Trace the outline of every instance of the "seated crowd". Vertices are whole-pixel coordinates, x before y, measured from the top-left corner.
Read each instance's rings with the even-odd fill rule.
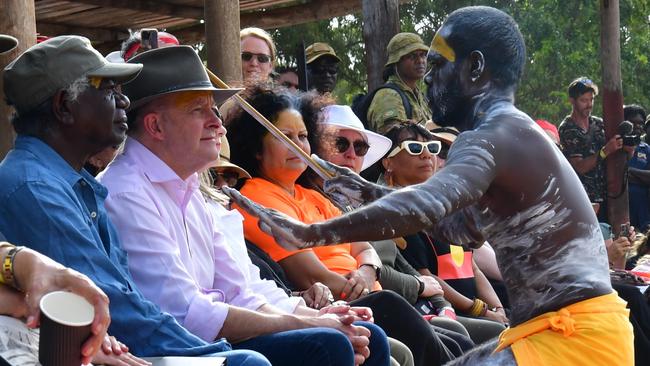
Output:
[[[388,240],[368,240],[289,251],[259,226],[259,219],[229,199],[234,190],[258,204],[308,224],[338,217],[364,204],[334,190],[302,158],[243,109],[233,98],[237,93],[276,128],[328,172],[358,180],[362,171],[375,177],[382,190],[421,184],[443,169],[448,153],[460,131],[431,123],[431,112],[419,87],[428,48],[416,34],[400,33],[390,44],[384,79],[391,84],[366,102],[373,131],[348,106],[338,105],[331,95],[341,60],[327,43],[315,43],[306,49],[309,92],[299,92],[296,72],[287,67],[275,74],[276,48],[270,35],[259,28],[241,30],[242,72],[245,89],[222,89],[214,87],[197,53],[168,33],[158,32],[159,48],[148,50],[137,31],[121,50],[104,59],[83,36],[58,36],[31,47],[3,70],[5,96],[16,112],[11,122],[18,138],[0,168],[0,261],[11,260],[13,280],[0,272],[0,363],[25,364],[37,362],[38,333],[26,328],[38,328],[38,300],[47,292],[60,289],[82,294],[96,309],[91,336],[82,349],[82,362],[115,365],[148,365],[141,357],[174,356],[226,356],[229,365],[442,365],[496,339],[509,325],[510,305],[495,255],[489,244],[458,244],[425,231]],[[637,361],[646,356],[638,350],[650,336],[648,305],[626,286],[614,287],[631,303]],[[606,242],[612,257],[627,238]]]

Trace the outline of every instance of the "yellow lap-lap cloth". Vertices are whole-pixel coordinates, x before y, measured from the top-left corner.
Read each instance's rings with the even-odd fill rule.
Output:
[[[630,366],[634,365],[633,329],[629,319],[629,312],[624,301],[614,293],[593,298],[572,304],[557,311],[543,314],[515,327],[504,330],[500,335],[498,345],[494,352],[498,352],[507,347],[511,347],[518,365],[524,366],[571,365],[603,365]]]

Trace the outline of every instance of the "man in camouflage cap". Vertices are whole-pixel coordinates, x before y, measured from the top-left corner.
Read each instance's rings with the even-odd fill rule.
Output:
[[[383,77],[387,84],[392,84],[398,88],[406,98],[411,107],[405,105],[399,92],[391,88],[383,88],[377,91],[368,109],[367,119],[372,130],[384,132],[388,126],[395,122],[410,120],[422,124],[431,118],[431,113],[425,96],[418,86],[425,74],[427,64],[426,59],[428,48],[417,34],[410,33],[398,33],[390,41],[387,47],[388,55],[388,60],[384,67]]]
[[[305,54],[308,76],[308,84],[310,89],[316,89],[320,94],[331,93],[336,86],[338,74],[338,65],[341,60],[336,54],[334,50],[329,44],[318,42],[308,46],[305,50]]]

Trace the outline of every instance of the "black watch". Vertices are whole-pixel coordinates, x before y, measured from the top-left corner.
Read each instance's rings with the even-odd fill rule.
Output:
[[[372,267],[375,271],[376,279],[376,281],[379,281],[380,277],[381,269],[380,267],[373,264],[365,263],[367,264],[363,264],[360,266],[358,267],[360,268],[364,266],[368,266]]]
[[[421,279],[414,275],[414,278],[418,281],[419,285],[419,287],[417,295],[420,296],[424,291],[425,287],[425,283]]]

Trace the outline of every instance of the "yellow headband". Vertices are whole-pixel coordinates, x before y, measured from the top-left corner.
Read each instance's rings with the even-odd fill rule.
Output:
[[[93,77],[89,77],[89,82],[95,89],[99,89],[102,79],[102,77],[98,77],[94,76]]]
[[[435,51],[441,55],[450,62],[455,62],[456,56],[454,50],[449,46],[444,38],[437,32],[432,41],[431,49]]]

